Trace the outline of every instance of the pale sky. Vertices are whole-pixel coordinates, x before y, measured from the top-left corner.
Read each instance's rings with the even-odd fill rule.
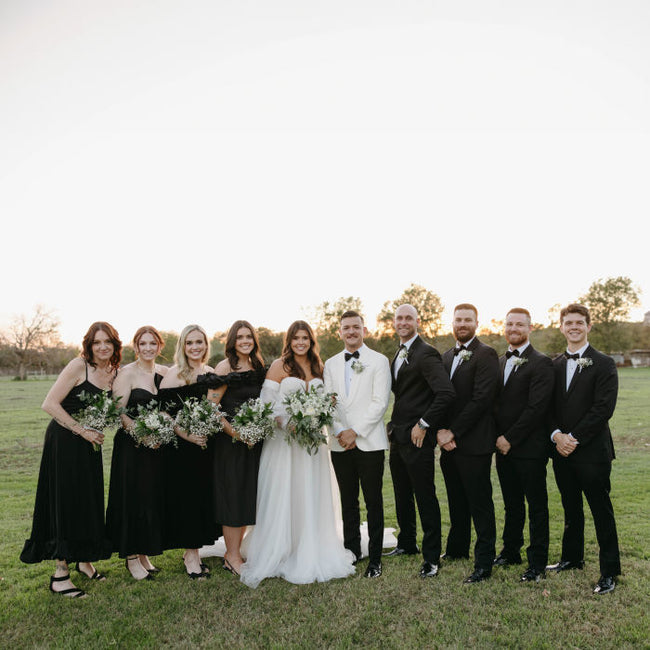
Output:
[[[110,0],[3,0],[0,6],[0,209],[2,228],[0,327],[41,303],[59,316],[63,341],[79,343],[91,321],[109,320],[127,343],[141,324],[177,331],[196,321],[211,333],[227,329],[236,318],[281,331],[321,302],[345,296],[361,297],[371,330],[380,307],[415,281],[438,294],[449,311],[460,301],[477,304],[480,323],[502,318],[510,306],[528,306],[535,320],[545,324],[549,307],[576,299],[597,279],[625,274],[642,289],[642,307],[632,314],[638,321],[650,307],[647,220],[650,210],[650,4],[645,0],[486,0],[427,2],[416,0],[282,0]]]

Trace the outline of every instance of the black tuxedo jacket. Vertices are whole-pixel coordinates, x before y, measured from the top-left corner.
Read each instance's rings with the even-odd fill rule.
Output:
[[[564,355],[560,355],[553,360],[555,375],[555,384],[550,433],[558,429],[563,433],[571,433],[579,442],[577,449],[566,458],[571,462],[609,462],[615,457],[609,421],[615,410],[618,388],[618,376],[615,363],[612,358],[589,346],[581,358],[591,360],[592,364],[582,369],[577,368],[573,376],[570,386],[566,390],[566,370],[567,360]],[[562,458],[555,450],[555,457]]]
[[[550,358],[536,350],[529,344],[520,357],[524,362],[512,368],[505,386],[503,380],[506,358],[504,354],[499,360],[501,373],[499,394],[495,404],[495,417],[498,436],[503,435],[512,446],[507,456],[518,458],[547,458],[552,451],[548,431],[549,409],[553,393],[554,379],[553,363]]]
[[[496,431],[493,413],[494,401],[498,391],[500,375],[498,356],[493,348],[474,338],[468,348],[472,354],[469,360],[462,362],[457,368],[451,381],[456,392],[456,397],[447,411],[444,428],[452,430],[457,447],[455,451],[463,455],[480,455],[493,453],[495,449]],[[448,377],[451,370],[455,347],[445,352],[442,358]]]
[[[440,427],[445,413],[454,396],[454,390],[442,363],[441,357],[437,350],[418,336],[410,346],[407,359],[402,363],[396,379],[393,371],[397,353],[391,364],[392,388],[395,397],[391,420],[388,426],[389,435],[398,442],[403,443],[410,442],[410,433],[413,426],[421,419],[425,420],[429,426],[426,439],[435,446],[437,431]]]

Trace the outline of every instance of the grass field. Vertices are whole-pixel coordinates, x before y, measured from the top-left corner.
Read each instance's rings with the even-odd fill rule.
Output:
[[[97,565],[109,578],[99,585],[73,574],[74,581],[92,595],[83,601],[55,597],[46,589],[54,564],[24,565],[17,559],[29,532],[43,436],[49,418],[38,408],[52,380],[20,382],[0,380],[0,617],[0,646],[5,647],[227,647],[246,648],[350,647],[403,648],[419,647],[650,648],[650,432],[650,369],[625,369],[620,371],[621,389],[613,426],[617,455],[612,474],[612,494],[617,520],[624,569],[615,592],[601,598],[590,594],[598,575],[597,550],[591,517],[586,515],[586,570],[551,576],[537,585],[517,583],[521,567],[495,570],[490,580],[470,587],[460,584],[472,569],[470,560],[444,565],[437,579],[421,580],[416,576],[421,559],[410,557],[384,561],[384,575],[375,581],[362,579],[362,566],[353,578],[297,587],[278,579],[264,581],[257,590],[248,589],[220,568],[218,558],[207,558],[213,577],[204,583],[188,580],[183,571],[180,549],[154,559],[162,571],[155,581],[134,583],[117,557]],[[549,494],[551,513],[551,561],[558,560],[563,514],[549,464]],[[386,525],[397,527],[389,471],[385,475]],[[437,467],[437,484],[443,519],[443,542],[449,525],[443,480]],[[495,471],[493,481],[499,534],[503,523],[502,502]],[[112,443],[109,439],[103,450],[107,480]]]

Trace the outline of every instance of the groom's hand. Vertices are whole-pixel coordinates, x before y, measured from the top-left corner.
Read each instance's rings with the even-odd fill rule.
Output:
[[[341,431],[337,437],[339,444],[345,449],[351,449],[356,447],[356,440],[357,434],[352,428]]]

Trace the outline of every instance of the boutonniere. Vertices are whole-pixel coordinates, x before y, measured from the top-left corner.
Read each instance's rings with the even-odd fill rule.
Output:
[[[468,361],[470,360],[473,353],[469,350],[461,350],[460,354],[459,352],[460,360],[462,362]]]
[[[399,353],[398,358],[402,360],[403,362],[408,364],[408,348],[405,347],[401,349]]]
[[[366,367],[360,360],[356,359],[352,362],[351,366],[352,370],[357,374],[358,374],[362,373],[365,369]]]
[[[524,357],[514,357],[513,360],[513,371],[516,372],[518,368],[528,362],[528,358]]]
[[[578,372],[582,372],[583,369],[593,365],[593,362],[591,358],[587,357],[582,357],[576,360],[576,361],[578,369]]]

